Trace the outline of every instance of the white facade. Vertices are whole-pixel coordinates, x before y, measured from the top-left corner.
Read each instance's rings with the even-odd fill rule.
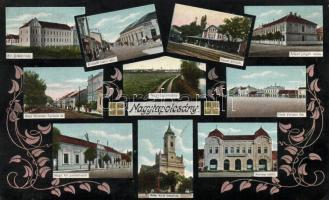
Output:
[[[277,97],[279,96],[279,92],[280,90],[284,90],[285,88],[281,86],[270,86],[265,88],[264,89],[264,93],[265,97]]]
[[[19,44],[19,37],[18,35],[8,34],[10,35],[6,35],[6,45],[9,46],[18,46]]]
[[[225,136],[221,133],[217,129],[211,132],[205,140],[204,151],[204,167],[209,171],[268,171],[272,171],[272,141],[266,132],[264,133],[261,127],[254,135],[230,136]]]
[[[304,19],[296,13],[290,13],[290,14],[282,18],[270,23],[262,25],[254,30],[253,36],[259,36],[266,35],[269,33],[275,34],[273,33],[280,32],[282,35],[282,39],[274,41],[275,40],[258,40],[252,41],[257,43],[272,44],[287,45],[320,44],[323,42],[318,40],[318,36],[316,30],[318,25],[310,21]]]
[[[66,142],[60,142],[60,148],[58,151],[58,160],[57,165],[58,171],[82,170],[88,169],[89,162],[85,158],[84,152],[88,149],[88,146],[85,146],[85,143],[94,144],[97,150],[97,157],[91,163],[91,169],[104,168],[115,168],[132,167],[131,161],[124,160],[121,153],[113,151],[109,151],[104,145],[96,144],[85,141],[80,144],[73,144]],[[110,159],[106,164],[102,159],[105,154],[108,154]],[[73,140],[78,140],[80,139],[73,138]],[[63,137],[68,137],[67,135]]]
[[[88,78],[87,95],[87,99],[88,103],[92,102],[93,101],[97,101],[97,90],[103,86],[103,72],[99,72],[98,74],[89,76]]]
[[[144,16],[140,19],[132,24],[129,25],[124,31],[120,33],[120,36],[117,43],[118,44],[122,46],[136,46],[141,45],[150,40],[153,38],[160,36],[160,31],[158,23],[155,12],[151,13],[149,13]],[[136,23],[138,25],[133,25]]]
[[[242,96],[246,97],[249,96],[250,92],[258,91],[256,90],[258,89],[248,86],[246,87],[239,87],[238,90],[238,96]]]
[[[34,18],[21,27],[19,29],[19,46],[36,46],[40,47],[53,46],[66,46],[77,45],[76,40],[77,42],[77,34],[73,34],[74,30],[70,27],[64,24],[53,23],[49,22],[44,22],[40,21],[36,18]]]
[[[202,34],[202,38],[215,40],[226,41],[228,40],[226,36],[220,33],[219,32],[217,27],[213,25],[210,26],[204,30]]]

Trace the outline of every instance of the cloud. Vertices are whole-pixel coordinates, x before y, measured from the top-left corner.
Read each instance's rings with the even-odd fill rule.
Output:
[[[138,158],[139,168],[138,166],[138,171],[140,171],[141,165],[145,165],[152,166],[155,164],[153,160],[151,160],[144,156],[139,156]]]
[[[269,71],[262,71],[264,72],[259,72],[248,74],[242,76],[243,79],[251,79],[256,78],[269,76],[274,77],[274,76],[279,77],[285,77],[286,75],[287,74],[282,74],[277,72]]]
[[[272,10],[270,10],[266,12],[261,13],[258,17],[263,17],[276,15],[280,15],[284,12],[282,10],[278,10],[274,9]]]
[[[103,137],[108,138],[108,139],[113,141],[120,140],[120,141],[124,140],[128,140],[128,141],[132,140],[132,136],[131,134],[127,134],[109,133],[105,131],[101,130],[92,130],[89,132],[93,134],[93,136],[98,137]]]
[[[173,131],[173,132],[177,133],[176,136],[176,148],[184,153],[192,153],[193,149],[192,147],[190,148],[185,145],[181,136],[183,134],[185,134],[181,132],[184,130],[176,128],[173,126],[171,126],[171,127]]]
[[[106,23],[111,21],[115,21],[121,18],[119,17],[121,16],[116,15],[116,16],[105,18],[103,18],[94,25],[94,27],[99,28],[105,26],[103,25],[107,25]]]
[[[240,133],[241,131],[241,129],[227,128],[229,129],[220,129],[227,134],[234,133]]]
[[[142,147],[145,148],[146,151],[148,152],[152,155],[153,155],[161,151],[161,149],[160,148],[156,148],[153,144],[149,139],[141,139],[141,141],[140,142]]]
[[[189,171],[190,170],[185,169],[185,177],[193,177],[193,172]]]
[[[193,160],[189,160],[185,158],[184,159],[184,164],[186,165],[193,166]]]
[[[113,33],[106,33],[102,34],[103,39],[109,42],[114,42],[119,38],[119,34]]]
[[[38,12],[40,13],[29,14],[25,14],[17,16],[14,18],[8,18],[7,21],[21,21],[25,22],[29,20],[30,20],[35,17],[38,18],[51,16],[52,14],[47,13],[43,12]]]
[[[301,85],[305,84],[305,81],[295,80],[289,80],[291,81],[287,81],[292,84],[297,84]]]
[[[320,17],[323,15],[317,12],[314,12],[304,17],[307,19],[308,18],[315,18]]]
[[[128,21],[128,20],[136,18],[139,14],[140,16],[140,13],[138,12],[134,13],[132,13],[128,15],[127,16],[122,18],[123,19],[118,20],[118,22],[122,23]]]
[[[67,80],[64,82],[69,83],[87,83],[87,80],[85,79],[76,78],[76,79]]]
[[[203,132],[199,132],[198,135],[199,137],[204,138],[208,137],[208,134],[207,134]]]

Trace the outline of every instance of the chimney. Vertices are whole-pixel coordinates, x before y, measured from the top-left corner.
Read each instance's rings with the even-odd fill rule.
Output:
[[[290,15],[292,15],[292,12],[290,12]]]
[[[294,15],[297,16],[297,13],[295,11]]]

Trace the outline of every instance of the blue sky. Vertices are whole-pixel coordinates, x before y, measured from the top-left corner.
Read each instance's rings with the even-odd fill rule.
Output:
[[[88,72],[85,72],[83,67],[28,67],[23,69],[26,71],[33,71],[40,75],[38,76],[45,81],[47,86],[46,95],[51,97],[55,100],[61,97],[70,92],[78,90],[80,85],[80,89],[86,88],[88,84],[87,79],[88,81],[88,76],[97,75],[101,70],[92,71]]]
[[[55,7],[6,7],[6,34],[18,34],[19,29],[22,25],[30,20],[35,17],[40,20],[43,21],[61,23],[71,26],[75,25],[74,16],[79,15],[85,14],[85,7],[59,7],[61,8]]]
[[[217,128],[225,135],[252,135],[261,127],[268,132],[268,133],[272,139],[272,150],[277,150],[277,124],[275,123],[198,123],[198,149],[202,149],[204,148],[205,140],[209,133],[210,132]]]
[[[263,6],[245,6],[244,9],[246,14],[256,15],[255,28],[256,28],[262,24],[270,23],[271,22],[287,15],[291,12],[293,13],[297,13],[297,15],[301,15],[301,17],[308,20],[318,24],[319,27],[323,26],[323,17],[322,6],[313,6],[309,5],[297,6],[267,6],[261,5]]]
[[[155,7],[152,3],[151,5],[142,6],[128,9],[121,10],[110,12],[94,15],[88,16],[88,22],[90,30],[93,31],[98,30],[102,35],[102,36],[106,41],[111,42],[115,42],[115,40],[119,37],[119,33],[124,29],[130,24],[137,20],[146,14],[155,11]]]
[[[247,66],[245,70],[235,69],[231,68],[227,68],[227,75],[226,73],[227,81],[227,86],[228,90],[234,87],[245,86],[249,85],[257,88],[262,89],[268,86],[274,85],[283,86],[287,89],[296,89],[299,87],[306,87],[306,66],[263,66],[265,67],[259,66]]]
[[[138,172],[141,165],[155,165],[155,154],[161,150],[163,154],[163,138],[164,134],[168,127],[169,120],[139,120],[138,123]],[[171,128],[176,136],[176,155],[181,156],[182,154],[184,158],[185,170],[185,177],[193,176],[193,129],[192,120],[170,120]]]
[[[82,123],[66,124],[54,123],[53,126],[59,129],[63,135],[85,140],[84,133],[88,133],[90,143],[91,142],[97,143],[98,139],[100,144],[107,145],[107,140],[109,145],[109,146],[123,153],[127,153],[127,150],[132,151],[132,124],[128,123]]]

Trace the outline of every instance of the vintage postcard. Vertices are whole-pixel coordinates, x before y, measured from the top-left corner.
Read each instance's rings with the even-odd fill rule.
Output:
[[[199,177],[277,177],[277,123],[198,123],[198,163]]]
[[[298,117],[306,117],[306,66],[247,66],[246,70],[242,70],[227,68],[227,117]]]
[[[284,6],[245,6],[245,13],[255,15],[256,18],[249,55],[251,57],[323,57],[323,15],[322,6],[303,5],[297,6],[290,5]]]
[[[100,70],[89,72],[85,72],[82,67],[49,67],[45,68],[39,67],[28,67],[24,69],[24,79],[23,83],[24,89],[24,119],[58,119],[99,118],[103,115],[103,72]]]
[[[193,142],[192,138],[193,134],[192,120],[138,120],[138,168],[138,198],[193,198]]]
[[[129,99],[179,99],[190,100],[199,99],[206,96],[206,65],[202,63],[174,58],[172,57],[165,56],[157,58],[133,63],[123,65],[123,94]]]
[[[9,59],[80,59],[81,57],[78,40],[77,30],[75,25],[74,18],[75,15],[80,15],[85,13],[85,7],[6,7],[6,58]]]
[[[174,10],[167,49],[168,52],[197,58],[210,61],[219,62],[240,66],[244,66],[244,61],[248,52],[249,40],[251,36],[253,20],[253,17],[233,14],[206,9],[186,5],[176,4]]]
[[[56,178],[133,178],[132,137],[132,124],[124,123],[113,123],[109,124],[101,123],[90,123],[66,124],[54,123],[52,131],[53,143],[52,147],[53,165],[53,177]]]
[[[151,4],[148,5],[121,10],[108,12],[94,15],[80,16],[76,17],[82,51],[86,64],[86,68],[121,61],[125,61],[131,59],[163,52],[161,36],[155,6]]]

